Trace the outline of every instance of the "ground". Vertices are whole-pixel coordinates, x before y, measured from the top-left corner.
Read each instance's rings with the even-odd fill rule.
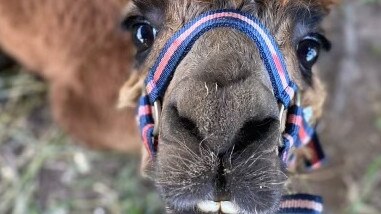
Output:
[[[126,157],[126,155],[109,152],[94,151],[77,145],[52,122],[48,104],[46,100],[46,84],[37,78],[28,74],[17,66],[9,70],[0,72],[0,213],[13,213],[17,214],[34,213],[60,214],[73,213],[115,214],[119,213],[138,214],[162,213],[160,201],[151,184],[138,177],[138,157]],[[311,174],[294,176],[293,180],[297,180],[303,190],[323,194],[326,204],[326,213],[346,213],[377,214],[381,213],[381,39],[381,2],[377,0],[346,0],[326,21],[325,28],[334,46],[331,52],[323,55],[319,64],[319,73],[327,84],[329,95],[324,118],[319,125],[319,133],[328,156],[326,168]]]

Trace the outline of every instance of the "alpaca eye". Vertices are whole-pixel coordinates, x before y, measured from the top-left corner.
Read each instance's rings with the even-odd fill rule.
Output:
[[[318,59],[320,51],[320,44],[313,40],[308,39],[304,40],[299,43],[297,52],[300,63],[303,69],[307,70],[311,70],[312,66],[315,64]]]
[[[121,24],[122,29],[129,31],[132,35],[132,39],[134,44],[137,48],[137,58],[143,58],[147,55],[148,51],[152,46],[156,37],[158,31],[157,30],[145,17],[141,16],[131,16],[133,17],[128,17],[123,20]]]
[[[311,79],[312,72],[311,71],[313,66],[317,61],[318,60],[321,49],[328,50],[332,47],[330,43],[325,37],[321,35],[316,33],[313,33],[308,35],[301,40],[297,46],[297,55],[299,60],[302,73],[302,75],[308,80],[306,81],[310,81]]]
[[[157,34],[157,30],[149,24],[147,23],[138,23],[133,25],[131,32],[133,37],[133,41],[136,46],[138,50],[138,52],[142,52],[148,50],[153,44]]]

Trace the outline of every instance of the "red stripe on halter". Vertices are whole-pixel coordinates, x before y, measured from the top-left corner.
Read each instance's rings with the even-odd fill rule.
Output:
[[[152,113],[151,107],[150,105],[146,105],[144,106],[140,106],[138,112],[139,116],[151,115]]]
[[[276,53],[274,54],[273,52],[272,56],[274,61],[280,77],[282,82],[282,84],[285,88],[286,87],[288,86],[287,81],[285,77],[285,74],[279,58],[277,54]]]
[[[299,137],[302,144],[302,145],[306,145],[310,142],[311,138],[307,132],[306,131],[303,125],[301,127],[300,125],[299,133]]]
[[[195,23],[192,27],[187,30],[173,42],[164,56],[161,60],[159,65],[155,73],[153,80],[155,82],[157,82],[160,78],[165,68],[168,64],[171,58],[175,52],[192,32],[200,26],[206,22],[217,18],[224,17],[224,13],[220,14],[219,14],[208,16],[202,19]]]
[[[149,151],[151,153],[151,150],[149,144],[150,140],[147,138],[148,132],[149,130],[154,128],[154,125],[153,124],[149,124],[145,126],[142,131],[143,143],[144,145],[148,152]],[[153,154],[149,154],[151,155]]]
[[[321,168],[322,164],[322,162],[318,156],[318,155],[315,151],[319,150],[318,149],[317,147],[316,149],[316,143],[313,141],[312,141],[308,143],[307,146],[312,152],[310,153],[311,155],[310,159],[309,157],[309,162],[313,164],[309,167],[312,169],[316,169]]]
[[[297,126],[301,126],[303,118],[299,115],[289,115],[287,121],[287,123],[292,124],[290,123],[297,125]]]
[[[293,208],[297,207],[297,208],[314,210],[320,212],[324,211],[323,210],[323,207],[321,203],[316,202],[307,200],[287,200],[282,202],[280,208],[286,209],[289,208]]]
[[[152,81],[151,81],[147,83],[146,88],[147,93],[150,94],[152,91],[156,86],[154,82]]]

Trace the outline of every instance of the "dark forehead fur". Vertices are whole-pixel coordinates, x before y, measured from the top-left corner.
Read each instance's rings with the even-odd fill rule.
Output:
[[[206,11],[220,9],[236,9],[253,15],[259,18],[268,29],[275,35],[277,40],[281,44],[288,38],[292,38],[290,42],[294,45],[309,32],[315,32],[320,30],[319,25],[323,17],[328,13],[328,9],[334,0],[133,0],[134,4],[137,10],[149,20],[158,28],[168,33],[172,33],[189,21]]]
[[[150,14],[160,12],[166,15],[166,20],[161,20],[176,22],[181,24],[207,10],[218,9],[238,9],[247,12],[253,13],[264,20],[264,21],[269,20],[274,28],[277,28],[276,24],[281,22],[286,18],[290,18],[295,21],[300,19],[302,16],[307,21],[306,25],[313,25],[319,22],[322,16],[325,15],[329,8],[335,0],[134,0],[133,2],[143,14]]]

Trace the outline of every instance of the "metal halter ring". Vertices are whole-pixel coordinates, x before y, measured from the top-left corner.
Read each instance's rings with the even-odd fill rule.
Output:
[[[280,112],[279,121],[282,121],[284,112],[285,112],[285,107],[282,103],[280,107]]]
[[[153,117],[154,121],[154,125],[153,136],[156,137],[159,135],[160,120],[161,116],[161,102],[158,100],[154,102]]]
[[[295,97],[296,101],[295,102],[297,106],[301,106],[301,93],[299,92],[296,93],[296,99]]]
[[[294,97],[295,103],[297,106],[301,106],[301,93],[299,92],[297,92],[295,98]],[[286,110],[284,105],[282,103],[280,107],[280,112],[279,121],[282,121],[285,110]]]

